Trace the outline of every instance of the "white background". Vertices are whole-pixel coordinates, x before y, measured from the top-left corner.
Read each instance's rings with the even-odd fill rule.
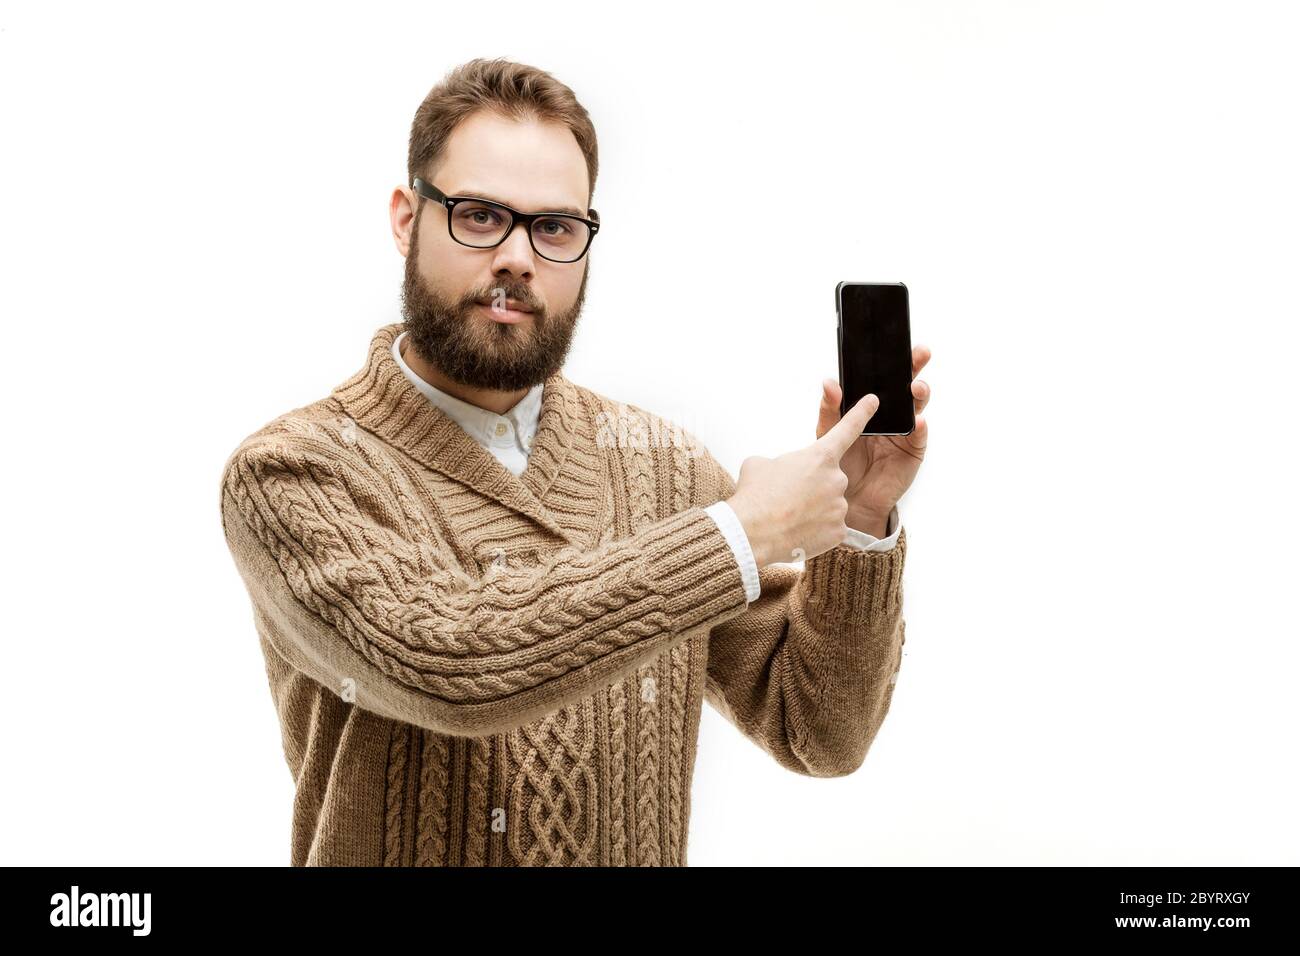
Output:
[[[0,238],[4,365],[4,776],[0,856],[5,864],[287,864],[291,786],[246,594],[220,534],[218,477],[240,438],[281,413],[321,397],[360,366],[375,328],[398,319],[402,261],[389,237],[388,196],[404,180],[407,136],[416,105],[449,68],[471,57],[501,55],[543,67],[574,88],[598,127],[601,167],[594,200],[604,222],[568,376],[691,427],[734,475],[747,454],[779,455],[813,440],[821,378],[836,376],[833,288],[840,279],[906,282],[915,340],[933,348],[930,452],[900,511],[910,539],[905,581],[908,640],[891,712],[859,772],[822,781],[787,772],[706,706],[693,790],[689,864],[1299,864],[1297,742],[1295,351],[1298,343],[1297,15],[1284,4],[1206,3],[505,4],[36,4],[0,3]],[[681,242],[681,219],[708,216],[719,227]]]

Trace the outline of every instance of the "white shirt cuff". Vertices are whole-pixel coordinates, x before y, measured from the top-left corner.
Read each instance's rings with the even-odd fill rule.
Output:
[[[724,501],[719,501],[703,509],[711,516],[730,545],[741,572],[747,599],[751,603],[759,597],[761,590],[758,571],[748,539],[743,527],[733,509]]]
[[[879,552],[890,550],[895,546],[901,526],[901,521],[896,504],[887,519],[887,537],[879,538],[857,529],[849,528],[842,544],[868,551]]]

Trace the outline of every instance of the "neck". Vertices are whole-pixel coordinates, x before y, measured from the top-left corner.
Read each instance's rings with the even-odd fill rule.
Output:
[[[426,382],[446,393],[483,409],[503,415],[521,400],[528,393],[528,389],[505,391],[467,386],[449,378],[410,347],[409,337],[405,337],[398,345],[403,359],[414,373]]]

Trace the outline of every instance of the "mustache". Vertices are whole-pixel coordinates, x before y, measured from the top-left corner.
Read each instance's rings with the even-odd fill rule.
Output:
[[[515,300],[536,314],[541,314],[545,310],[533,297],[527,287],[502,283],[497,283],[476,294],[467,297],[462,304],[466,311],[475,304],[485,303],[490,304],[497,301]]]

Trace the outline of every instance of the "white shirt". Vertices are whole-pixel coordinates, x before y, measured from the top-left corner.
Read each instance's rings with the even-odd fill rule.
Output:
[[[392,349],[395,362],[416,388],[450,417],[517,476],[524,471],[539,422],[544,384],[538,384],[503,415],[484,409],[444,392],[420,378],[403,360],[400,345],[407,332],[403,331],[394,341]],[[713,518],[731,547],[741,571],[748,602],[754,602],[761,593],[758,571],[747,536],[733,509],[724,501],[719,501],[703,509]],[[856,529],[849,528],[843,544],[869,551],[887,551],[895,547],[902,524],[896,505],[891,511],[887,523],[887,537],[881,539]]]

